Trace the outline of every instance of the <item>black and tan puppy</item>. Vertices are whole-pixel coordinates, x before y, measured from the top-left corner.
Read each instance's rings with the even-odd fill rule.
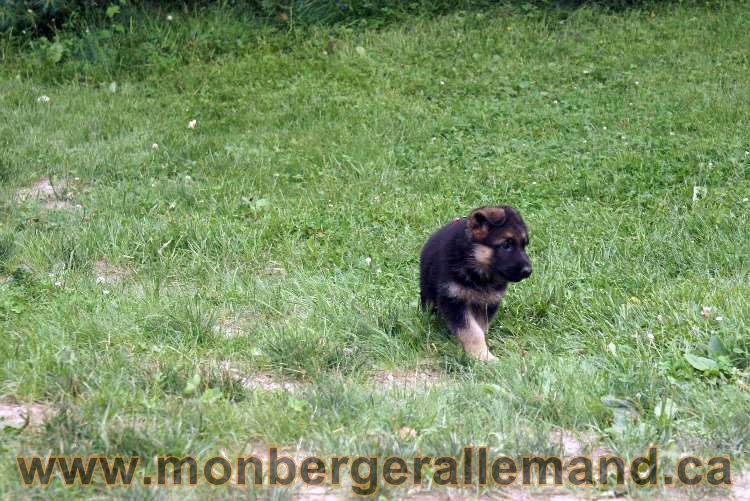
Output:
[[[455,335],[469,355],[480,360],[491,360],[496,359],[490,352],[484,339],[490,323],[494,317],[509,282],[517,282],[529,277],[532,271],[531,263],[525,251],[528,241],[528,231],[518,211],[509,206],[476,208],[468,217],[458,219],[444,226],[431,236],[423,248],[420,259],[420,273],[421,303],[423,308],[434,308],[447,322],[450,332]]]

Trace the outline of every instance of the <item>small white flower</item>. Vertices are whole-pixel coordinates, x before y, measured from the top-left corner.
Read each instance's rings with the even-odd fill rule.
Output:
[[[558,100],[554,100],[553,102],[555,105],[559,104]]]
[[[55,276],[55,274],[51,272],[47,274],[49,275],[48,276],[51,278]]]
[[[375,271],[377,275],[378,274],[382,273],[382,269],[381,268],[377,268]],[[718,318],[717,319],[718,321]]]
[[[445,85],[445,82],[441,80],[440,83],[440,85]]]
[[[750,201],[750,199],[748,198],[743,198],[744,199],[741,201],[746,202]]]
[[[197,120],[194,119],[189,121],[188,126],[189,129],[195,129],[195,128],[197,124]]]
[[[158,150],[159,148],[159,147],[158,143],[153,143],[151,146],[152,150]]]
[[[639,81],[635,81],[635,85],[638,86],[639,85]]]
[[[44,95],[37,97],[37,102],[40,103],[49,103],[50,101],[50,100],[49,96],[45,95]]]
[[[173,16],[171,15],[167,15],[166,20],[170,22],[173,20]]]
[[[368,265],[370,265],[372,261],[372,258],[368,256],[368,257],[365,258],[365,263]]]
[[[108,295],[110,292],[109,290],[105,289],[103,289],[102,292],[104,295]]]
[[[58,281],[54,282],[54,284],[56,287],[60,287],[62,286],[62,282],[61,281]]]
[[[718,316],[714,319],[717,321],[723,321],[723,316]]]
[[[192,177],[189,175],[185,175],[185,178],[184,176],[185,181],[190,182],[192,181]]]
[[[603,130],[607,130],[607,126],[603,126]]]
[[[650,341],[654,341],[654,336],[652,332],[648,332],[646,335],[647,339]]]
[[[101,284],[106,282],[106,279],[102,276],[97,276],[96,280],[96,284]]]
[[[674,136],[676,134],[672,131],[670,131],[669,134],[670,136]]]

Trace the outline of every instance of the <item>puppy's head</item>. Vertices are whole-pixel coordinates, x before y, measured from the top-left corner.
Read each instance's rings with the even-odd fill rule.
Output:
[[[473,263],[479,272],[497,279],[517,282],[529,277],[532,271],[531,262],[525,251],[528,241],[528,233],[525,225],[519,213],[513,208],[509,206],[476,208],[469,216],[467,222],[467,236],[473,244]]]

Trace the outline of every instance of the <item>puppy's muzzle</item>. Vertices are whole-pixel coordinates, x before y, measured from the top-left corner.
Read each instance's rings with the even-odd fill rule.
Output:
[[[519,274],[522,279],[528,278],[532,273],[532,268],[530,265],[526,265],[520,270]]]

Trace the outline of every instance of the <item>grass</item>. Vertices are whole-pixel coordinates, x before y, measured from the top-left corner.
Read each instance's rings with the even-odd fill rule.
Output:
[[[568,11],[488,10],[409,20],[377,30],[320,27],[284,33],[215,10],[200,16],[176,13],[171,23],[161,13],[89,46],[94,56],[77,51],[83,42],[61,37],[67,56],[55,64],[44,62],[44,48],[5,40],[0,49],[0,266],[1,392],[5,402],[42,402],[55,410],[43,425],[3,431],[0,447],[5,455],[213,455],[223,450],[232,458],[259,444],[277,444],[321,454],[457,454],[463,444],[490,444],[493,454],[551,454],[561,452],[554,428],[595,435],[600,446],[627,457],[643,454],[648,444],[658,444],[662,456],[729,454],[739,467],[749,459],[750,243],[750,101],[748,13],[741,1],[700,6],[680,4],[612,13],[592,6]],[[475,363],[464,356],[440,324],[417,311],[419,247],[436,227],[478,206],[498,203],[518,206],[530,229],[534,277],[510,289],[488,341],[497,364]],[[142,486],[124,489],[21,486],[13,461],[2,461],[0,490],[8,496],[163,496]],[[44,177],[66,185],[59,196],[71,198],[71,208],[53,209],[13,195]],[[293,391],[245,387],[235,375],[258,373],[294,384]],[[432,384],[391,387],[380,383],[384,374],[408,374],[415,369],[431,374]],[[253,497],[261,491],[201,487],[181,494]],[[625,421],[611,397],[627,401],[633,416]],[[405,496],[405,489],[380,487],[386,497]],[[651,490],[629,492],[637,498],[659,494]],[[401,427],[416,429],[416,437],[398,434]]]

